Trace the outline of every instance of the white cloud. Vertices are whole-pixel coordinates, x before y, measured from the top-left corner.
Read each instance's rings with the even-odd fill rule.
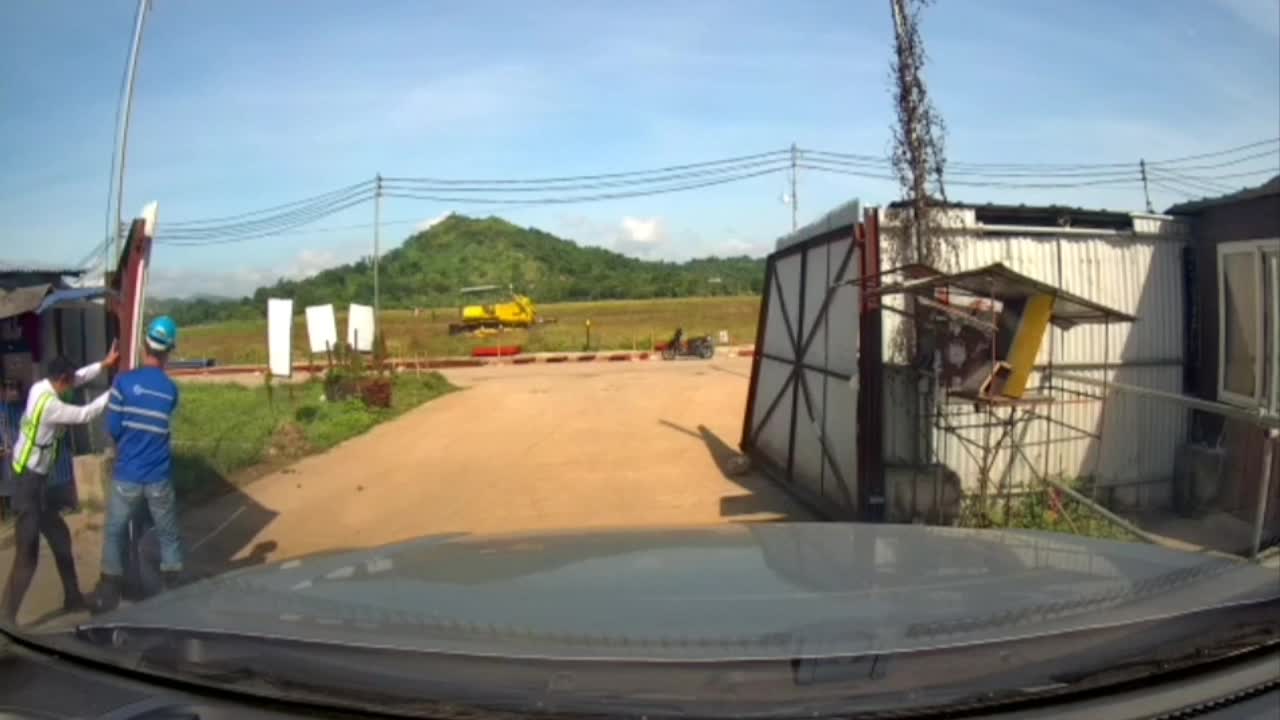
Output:
[[[772,246],[766,243],[756,243],[734,238],[726,241],[720,244],[716,250],[717,255],[728,257],[734,257],[744,255],[755,257],[761,256],[767,254]]]
[[[615,249],[624,254],[643,255],[647,256],[653,254],[662,248],[668,239],[668,235],[665,223],[662,218],[640,218],[625,216],[620,222],[615,241]]]
[[[273,284],[280,279],[297,280],[312,276],[324,270],[359,259],[365,246],[361,244],[329,249],[303,249],[288,261],[274,268],[246,267],[223,271],[183,268],[152,267],[148,274],[149,294],[154,297],[181,298],[202,295],[237,297],[249,295],[259,287]]]
[[[416,233],[428,230],[454,214],[453,211],[447,211],[432,218],[425,219],[421,221],[414,226],[414,232]]]

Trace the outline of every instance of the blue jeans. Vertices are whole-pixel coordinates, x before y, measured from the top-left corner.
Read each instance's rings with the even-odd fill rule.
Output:
[[[184,568],[177,514],[176,499],[172,483],[168,481],[145,484],[128,483],[116,479],[108,505],[105,526],[101,570],[103,574],[119,577],[123,575],[129,522],[142,502],[146,502],[153,521],[160,548],[162,572],[179,572]]]

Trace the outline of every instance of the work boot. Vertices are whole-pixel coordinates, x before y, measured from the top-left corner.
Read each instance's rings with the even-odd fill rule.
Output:
[[[161,571],[162,587],[164,591],[170,591],[179,587],[182,583],[182,571]]]
[[[82,611],[90,609],[83,594],[77,590],[73,593],[65,596],[62,610],[64,614],[68,614]]]
[[[112,611],[119,605],[121,591],[122,579],[118,576],[102,574],[94,591],[92,600],[90,604],[90,612],[95,615]]]

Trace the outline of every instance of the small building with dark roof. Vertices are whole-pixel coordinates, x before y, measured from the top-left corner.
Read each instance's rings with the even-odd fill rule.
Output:
[[[1184,218],[1192,231],[1186,259],[1187,363],[1184,391],[1204,399],[1232,405],[1270,417],[1280,416],[1280,174],[1265,183],[1230,194],[1180,203],[1169,208],[1167,214]],[[1217,453],[1223,482],[1220,502],[1238,515],[1252,522],[1261,501],[1264,431],[1248,422],[1230,420],[1208,412],[1195,412],[1189,433],[1193,444]],[[1271,532],[1280,532],[1280,448],[1274,452],[1266,514]]]

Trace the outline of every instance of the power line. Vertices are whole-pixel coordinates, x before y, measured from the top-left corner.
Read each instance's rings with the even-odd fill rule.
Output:
[[[1070,182],[1016,182],[961,180],[947,179],[948,184],[969,187],[978,187],[1026,189],[1070,188],[1114,185],[1140,185],[1140,179],[1136,172],[1125,178],[1100,178]],[[895,177],[871,173],[853,171],[839,167],[809,164],[802,165],[802,167],[832,174],[839,174],[888,181],[896,181]]]
[[[1125,169],[1088,170],[1068,169],[1046,171],[1026,169],[955,169],[949,163],[944,171],[947,177],[1037,178],[1079,178],[1134,177],[1139,174],[1139,163],[1122,164]],[[876,162],[866,159],[852,160],[841,159],[837,154],[823,151],[805,151],[807,156],[814,160],[831,165],[874,170],[887,170],[891,168],[891,161],[885,157]]]
[[[491,182],[487,185],[477,184],[482,181],[459,181],[443,182],[413,178],[384,178],[383,187],[393,186],[397,189],[419,192],[465,192],[514,193],[583,190],[619,187],[639,187],[695,178],[724,176],[745,170],[777,165],[783,158],[773,158],[716,167],[640,178],[598,181],[568,185],[558,184],[509,186]]]
[[[1154,185],[1170,192],[1189,198],[1200,197],[1199,193],[1188,191],[1172,185],[1162,180],[1153,178],[1149,181]]]
[[[757,160],[769,157],[781,157],[787,155],[788,150],[783,149],[716,160],[676,165],[652,169],[588,175],[519,179],[458,179],[419,177],[384,178],[384,181],[409,181],[436,184],[462,185],[483,184],[490,185],[549,184],[659,174],[712,166],[733,164],[745,161]]]
[[[1209,175],[1192,175],[1183,173],[1183,177],[1190,177],[1202,180],[1218,180],[1243,177],[1248,177],[1260,175],[1267,175],[1280,174],[1280,167],[1270,167],[1251,170]],[[1169,170],[1162,168],[1155,168],[1156,171],[1169,173]]]
[[[1005,163],[950,161],[945,166],[948,173],[958,173],[962,171],[1018,171],[1056,173],[1064,171],[1093,171],[1120,170],[1137,167],[1137,160],[1129,162],[1094,163],[1047,163],[1043,162]],[[1216,151],[1160,160],[1147,161],[1147,166],[1174,165],[1196,160],[1228,156],[1259,147],[1280,144],[1280,136]],[[888,166],[892,161],[886,156],[882,156],[814,149],[803,149],[805,153],[878,166]],[[1234,164],[1276,153],[1278,148],[1244,158],[1239,158],[1228,161],[1222,165]]]
[[[1276,137],[1258,141],[1222,150],[1204,153],[1159,161],[1153,161],[1148,164],[1172,164],[1233,154],[1241,151],[1273,144],[1280,144],[1280,137]]]
[[[166,222],[166,226],[175,227],[182,227],[219,224],[257,215],[261,215],[322,201],[360,189],[374,184],[373,178],[346,186],[309,197],[257,210],[249,211],[226,216],[214,217],[172,222]]]
[[[651,189],[612,193],[559,197],[554,196],[531,199],[520,204],[524,205],[549,205],[642,197],[703,188],[731,183],[784,171],[788,168],[788,163],[771,168],[698,182]],[[386,197],[426,200],[450,203],[501,204],[509,204],[511,199],[480,198],[457,196],[430,195],[402,192],[386,193]]]
[[[1185,165],[1178,165],[1172,169],[1183,171],[1190,171],[1209,170],[1241,164],[1252,160],[1276,156],[1280,156],[1280,146],[1278,148],[1243,157],[1212,164],[1191,166]],[[1161,163],[1158,167],[1166,167],[1169,163]]]
[[[1224,194],[1220,191],[1214,190],[1206,191],[1202,186],[1194,185],[1189,182],[1170,177],[1156,175],[1152,175],[1150,179],[1151,182],[1167,189],[1176,189],[1177,191],[1190,197],[1203,197]]]
[[[299,219],[317,215],[328,214],[329,209],[353,200],[366,201],[373,196],[372,189],[362,188],[328,200],[255,220],[196,228],[163,229],[162,233],[165,237],[192,239],[215,235],[225,235],[231,233],[245,233],[262,231],[278,225],[290,224]]]
[[[360,205],[369,201],[370,197],[359,197],[316,213],[296,219],[290,223],[254,232],[231,233],[197,238],[172,237],[162,232],[157,239],[157,243],[172,246],[196,246],[219,245],[275,236]]]
[[[1221,183],[1192,176],[1172,171],[1155,168],[1149,168],[1152,177],[1176,181],[1187,185],[1201,188],[1201,192],[1208,192],[1212,194],[1222,194],[1231,191],[1229,187]]]
[[[731,183],[791,169],[792,150],[778,150],[643,170],[554,177],[513,179],[470,179],[415,177],[385,178],[385,196],[453,204],[514,208],[632,198],[685,191]],[[373,199],[375,181],[371,179],[297,200],[237,214],[163,223],[160,240],[166,244],[189,246],[221,244],[296,232],[303,226]],[[1137,185],[1142,181],[1138,163],[952,163],[947,164],[949,182],[958,186],[1019,189],[1039,189]],[[1218,180],[1273,172],[1261,169],[1211,175],[1196,175],[1191,172],[1234,166],[1275,155],[1280,147],[1240,157],[1228,157],[1256,148],[1280,143],[1280,137],[1217,151],[1146,163],[1153,179],[1164,179],[1163,187],[1200,187],[1217,191]],[[889,157],[797,148],[794,168],[896,183]],[[1191,161],[1226,157],[1230,159],[1202,165],[1185,165]],[[580,194],[576,191],[618,189],[617,192]],[[541,197],[502,197],[530,193],[548,193]],[[494,197],[474,197],[470,194],[484,192]],[[347,227],[370,227],[364,223]]]

